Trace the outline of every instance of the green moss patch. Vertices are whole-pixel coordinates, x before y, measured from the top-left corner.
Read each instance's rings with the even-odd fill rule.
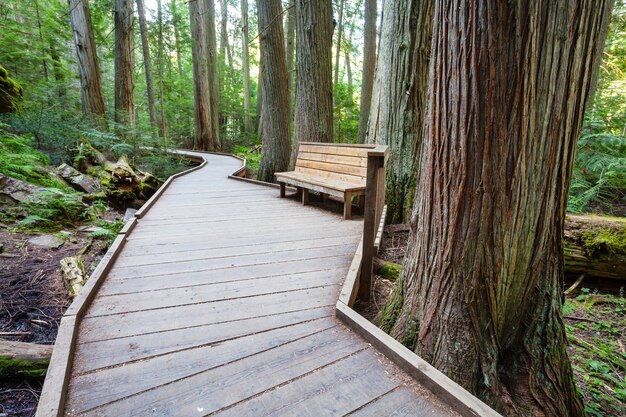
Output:
[[[590,256],[596,256],[601,254],[616,255],[626,255],[626,226],[622,227],[612,227],[608,229],[589,230],[582,232],[582,239],[585,250]]]
[[[19,111],[21,103],[23,99],[23,87],[17,82],[9,77],[7,70],[4,67],[0,66],[0,113],[14,113]]]

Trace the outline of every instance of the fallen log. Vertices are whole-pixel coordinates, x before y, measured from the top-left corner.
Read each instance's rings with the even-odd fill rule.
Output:
[[[564,255],[565,273],[575,275],[585,274],[590,277],[608,278],[626,280],[626,219],[591,215],[575,215],[571,214],[566,217],[564,236]]]
[[[26,378],[40,378],[45,376],[52,352],[52,346],[2,340],[0,340],[0,380],[4,380],[17,377]]]

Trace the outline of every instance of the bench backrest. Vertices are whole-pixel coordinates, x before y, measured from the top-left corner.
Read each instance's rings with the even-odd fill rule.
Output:
[[[324,144],[308,142],[300,143],[295,167],[295,171],[307,174],[311,174],[362,185],[366,183],[367,169],[367,153],[375,146],[369,145],[350,145]]]

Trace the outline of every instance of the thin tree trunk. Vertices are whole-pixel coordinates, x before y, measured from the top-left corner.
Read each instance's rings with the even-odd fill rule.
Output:
[[[362,79],[361,88],[360,111],[358,137],[357,136],[358,143],[365,143],[367,134],[368,122],[370,111],[374,77],[374,71],[376,63],[376,33],[377,11],[377,0],[365,0],[364,47]]]
[[[61,59],[60,55],[53,40],[51,40],[49,44],[49,53],[52,61],[52,65],[53,73],[56,83],[57,87],[57,96],[61,98],[65,97],[67,92],[66,87],[65,80],[65,76]]]
[[[256,114],[255,121],[255,128],[257,133],[260,138],[261,136],[261,126],[262,120],[263,98],[262,83],[263,65],[263,58],[261,55],[259,63],[257,86]]]
[[[334,84],[337,85],[339,81],[339,72],[340,64],[341,48],[343,32],[343,26],[344,10],[345,0],[340,0],[339,7],[339,17],[337,35],[337,43],[335,59],[334,78]]]
[[[45,43],[42,30],[42,26],[40,13],[39,6],[39,1],[35,0],[34,4],[35,4],[36,17],[37,21],[38,31],[40,40],[40,44],[42,57],[42,67],[45,81],[48,81],[48,68],[45,47]]]
[[[155,143],[158,141],[158,125],[157,118],[154,95],[153,80],[150,56],[147,25],[145,15],[144,0],[136,0],[137,11],[139,23],[142,46],[142,49],[146,82],[149,115],[153,138]]]
[[[398,293],[383,315],[385,327],[392,325],[392,334],[437,368],[506,415],[584,416],[565,347],[566,337],[561,313],[563,285],[563,231],[568,189],[572,172],[577,139],[583,119],[586,98],[597,69],[597,44],[613,1],[556,2],[547,0],[528,3],[456,0],[436,3],[428,96],[423,145],[410,242]]]
[[[179,31],[178,27],[180,23],[180,17],[178,14],[177,4],[177,0],[171,0],[170,7],[171,12],[172,16],[172,24],[174,29],[175,49],[177,63],[177,67],[179,75],[183,75],[182,60],[181,54],[180,37]]]
[[[248,134],[252,133],[253,127],[251,115],[251,98],[250,77],[249,44],[248,46],[249,38],[248,7],[248,0],[241,0],[242,30],[242,62],[244,105],[244,116],[243,120],[244,128],[244,132]]]
[[[407,221],[412,207],[421,142],[428,83],[428,67],[430,52],[434,11],[434,0],[400,0],[385,3],[384,16],[369,123],[368,142],[389,145],[390,155],[387,170],[386,197],[387,211],[387,220],[391,223],[403,223]]]
[[[88,0],[70,0],[70,12],[73,35],[76,51],[78,68],[81,86],[81,93],[83,113],[89,116],[95,116],[95,122],[101,126],[106,127],[105,112],[105,108],[102,90],[100,73],[89,7]]]
[[[132,128],[135,124],[134,93],[134,44],[133,23],[134,19],[133,12],[133,4],[132,0],[115,0],[114,16],[115,34],[114,64],[115,68],[115,86],[114,90],[115,114],[115,121],[124,126]]]
[[[262,116],[262,148],[260,164],[257,178],[262,181],[274,182],[274,172],[287,171],[290,155],[289,91],[285,87],[288,83],[288,78],[285,54],[283,27],[279,18],[282,13],[281,0],[262,0],[257,2],[260,45],[264,63],[262,82],[264,94],[264,106]]]
[[[344,46],[345,52],[345,62],[346,70],[348,85],[352,86],[353,84],[353,79],[351,65],[351,56],[350,58],[351,44],[347,42],[349,41],[347,40],[343,41],[346,45]],[[353,38],[353,36],[354,26],[352,26],[349,37],[350,43]]]
[[[296,34],[297,38],[296,47],[296,87],[297,91],[296,100],[294,135],[294,146],[291,166],[295,161],[299,141],[326,142],[333,142],[332,85],[332,61],[331,56],[333,27],[332,10],[331,0],[318,0],[314,1],[296,0]]]
[[[288,81],[290,108],[290,126],[293,119],[293,113],[295,106],[295,90],[294,88],[295,72],[294,64],[295,40],[296,13],[295,0],[289,0],[286,21],[286,37],[285,41],[286,59],[288,75]]]
[[[228,33],[227,29],[228,17],[228,0],[220,0],[221,20],[221,27],[220,42],[221,56],[223,57],[225,65],[227,63],[229,68],[232,68],[233,63],[232,52],[228,40]]]
[[[204,32],[206,28],[205,19],[206,14],[205,5],[205,0],[189,0],[190,23],[192,42],[192,58],[194,81],[194,124],[195,128],[194,145],[195,149],[212,151],[216,150],[212,115],[210,98],[212,93],[209,83],[208,67],[209,53],[207,43],[207,38]]]
[[[161,118],[160,123],[161,133],[163,140],[163,146],[165,150],[167,147],[167,132],[164,100],[163,75],[163,57],[164,53],[163,30],[163,23],[162,2],[161,0],[157,0],[157,12],[158,34],[158,42],[157,67],[159,78],[160,113]],[[172,78],[171,67],[171,62],[168,58],[170,65],[170,79]]]
[[[205,2],[205,10],[206,14],[205,21],[205,29],[204,33],[206,38],[206,43],[208,50],[208,64],[209,68],[208,73],[209,85],[211,94],[210,96],[211,106],[210,110],[211,114],[212,123],[211,127],[214,133],[212,133],[215,150],[221,149],[220,134],[220,129],[219,92],[220,91],[219,84],[217,58],[217,47],[215,21],[215,5],[214,0],[201,0]]]

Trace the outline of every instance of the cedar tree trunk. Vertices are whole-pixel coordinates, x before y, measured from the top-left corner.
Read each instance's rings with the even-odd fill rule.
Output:
[[[135,123],[134,98],[134,41],[133,26],[134,20],[132,0],[115,0],[114,11],[115,39],[114,57],[115,77],[114,99],[115,107],[115,121],[120,124],[127,127],[133,127]]]
[[[377,0],[365,0],[365,17],[363,57],[363,65],[361,89],[360,110],[359,120],[358,143],[365,143],[366,139],[372,94],[376,61],[376,33],[377,11]],[[404,2],[400,0],[395,0],[391,3]]]

